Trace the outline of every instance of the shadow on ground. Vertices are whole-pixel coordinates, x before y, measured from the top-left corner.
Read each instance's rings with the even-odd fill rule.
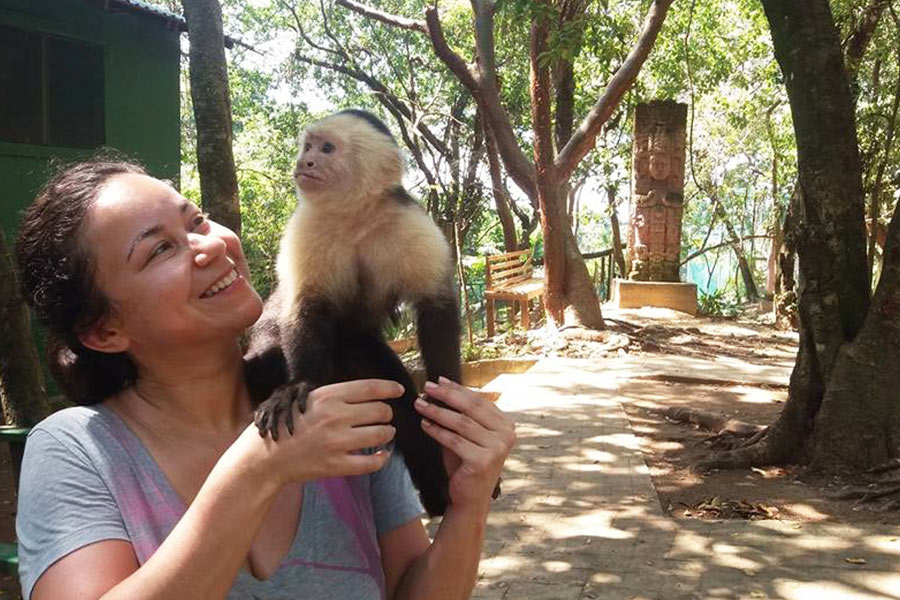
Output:
[[[517,420],[519,444],[505,466],[503,495],[496,503],[489,523],[484,557],[474,598],[520,600],[739,598],[821,599],[828,598],[900,598],[900,527],[778,521],[727,521],[673,520],[663,514],[638,444],[621,406],[622,383],[635,375],[621,367],[594,361],[552,359],[542,361],[528,373],[499,379],[497,385],[502,387],[500,406]],[[757,372],[763,380],[772,373]]]

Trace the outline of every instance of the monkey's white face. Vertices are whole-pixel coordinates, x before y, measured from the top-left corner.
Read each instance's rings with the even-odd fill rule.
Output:
[[[349,160],[344,142],[336,136],[310,132],[304,137],[294,172],[294,179],[299,189],[307,195],[316,195],[328,191],[336,191],[344,181],[347,161]]]
[[[312,205],[320,209],[338,213],[357,212],[368,206],[374,207],[385,191],[400,184],[402,179],[402,157],[394,141],[357,116],[346,114],[338,114],[326,118],[309,126],[301,138],[294,176],[299,194]]]

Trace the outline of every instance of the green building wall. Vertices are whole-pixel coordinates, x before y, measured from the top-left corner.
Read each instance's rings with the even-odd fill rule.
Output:
[[[99,3],[76,0],[0,0],[0,25],[43,32],[103,45],[105,69],[105,146],[121,151],[143,163],[153,176],[178,180],[180,160],[179,68],[180,54],[179,32],[155,16],[132,12],[106,12]],[[0,142],[0,223],[11,240],[23,210],[47,178],[49,161],[55,158],[68,162],[93,155],[96,151]],[[0,103],[4,94],[12,92],[4,89],[0,94]]]

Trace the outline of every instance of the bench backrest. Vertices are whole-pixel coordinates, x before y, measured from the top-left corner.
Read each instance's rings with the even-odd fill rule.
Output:
[[[521,282],[527,281],[533,278],[532,249],[526,249],[518,251],[496,255],[487,255],[485,272],[486,288],[495,290],[511,286]]]

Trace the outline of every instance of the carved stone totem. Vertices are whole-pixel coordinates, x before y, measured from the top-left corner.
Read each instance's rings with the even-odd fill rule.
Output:
[[[687,105],[668,100],[639,104],[636,109],[633,146],[633,192],[630,223],[627,235],[628,253],[627,260],[631,263],[629,279],[641,281],[679,282],[679,260],[683,205]]]

